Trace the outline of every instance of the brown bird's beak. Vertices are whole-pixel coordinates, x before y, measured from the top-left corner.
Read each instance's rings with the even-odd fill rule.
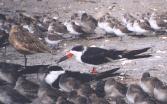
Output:
[[[68,52],[67,51],[66,55],[61,58],[56,62],[59,63],[68,59],[72,57],[74,55],[72,53]]]

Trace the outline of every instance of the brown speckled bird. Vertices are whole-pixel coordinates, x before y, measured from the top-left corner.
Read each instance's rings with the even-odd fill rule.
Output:
[[[23,31],[22,27],[21,27],[18,25],[12,25],[9,36],[9,41],[12,46],[20,53],[24,55],[25,61],[25,68],[27,64],[27,60],[26,55],[29,55],[37,53],[51,53],[51,50],[44,44],[39,40],[36,38],[30,33]]]

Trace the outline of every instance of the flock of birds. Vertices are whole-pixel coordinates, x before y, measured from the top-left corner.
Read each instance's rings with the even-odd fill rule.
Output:
[[[88,47],[81,45],[74,46],[67,54],[55,62],[59,63],[74,56],[77,61],[82,63],[93,65],[92,74],[68,71],[63,70],[60,66],[43,66],[43,69],[48,69],[43,74],[43,79],[36,83],[27,79],[27,73],[36,73],[41,70],[41,67],[35,68],[27,65],[27,55],[38,53],[49,53],[54,54],[52,48],[57,47],[62,40],[85,38],[97,33],[95,31],[97,27],[105,31],[107,35],[123,37],[128,35],[133,36],[149,35],[161,33],[166,33],[167,25],[167,13],[159,14],[154,13],[150,14],[143,14],[139,19],[139,16],[135,17],[129,14],[125,14],[122,19],[122,22],[107,13],[96,20],[93,16],[84,12],[82,13],[76,13],[72,15],[70,19],[64,23],[60,22],[59,17],[49,18],[46,16],[41,17],[37,16],[32,16],[24,13],[20,13],[16,16],[12,16],[0,14],[0,48],[8,46],[10,44],[20,53],[24,55],[25,59],[25,63],[24,67],[20,65],[11,65],[8,63],[0,63],[0,91],[1,89],[0,98],[0,103],[5,104],[49,104],[53,103],[60,104],[127,104],[167,104],[167,86],[162,81],[155,77],[153,77],[147,72],[143,74],[139,84],[131,84],[127,85],[120,83],[113,78],[106,78],[118,74],[114,73],[119,69],[114,69],[106,72],[98,73],[95,67],[102,64],[123,58],[132,59],[152,57],[148,54],[143,54],[151,47],[142,48],[144,49],[128,50],[121,50],[111,49],[109,50],[97,47]]]

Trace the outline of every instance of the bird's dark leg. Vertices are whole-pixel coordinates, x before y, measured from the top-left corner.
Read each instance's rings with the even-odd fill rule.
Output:
[[[25,60],[25,64],[24,66],[26,69],[27,63],[27,58],[25,54],[24,56]]]
[[[95,67],[93,67],[92,71],[91,69],[91,74],[95,74],[93,75],[97,74],[97,71]]]

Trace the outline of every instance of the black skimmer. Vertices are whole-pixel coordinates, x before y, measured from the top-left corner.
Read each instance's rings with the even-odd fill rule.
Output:
[[[149,96],[141,89],[141,87],[135,84],[132,84],[128,86],[128,91],[127,89],[126,97],[130,103],[137,104],[156,104],[154,102],[150,100]],[[150,103],[151,102],[153,103]]]
[[[154,87],[155,83],[160,82],[160,80],[158,78],[150,76],[150,73],[149,72],[145,72],[144,74],[143,72],[140,82],[140,86],[143,90],[144,91],[148,94],[153,97],[154,95],[154,91],[155,85]]]
[[[167,102],[167,86],[161,82],[156,82],[158,83],[155,83],[154,93],[154,97],[163,104],[166,104]]]
[[[63,70],[61,67],[59,68],[58,69],[49,71],[50,72],[46,75],[45,80],[45,82],[51,86],[53,88],[59,88],[67,92],[73,91],[74,90],[78,90],[78,92],[80,87],[82,88],[82,84],[84,84],[101,79],[106,78],[110,76],[110,77],[116,75],[113,73],[120,69],[118,68],[116,68],[105,72],[99,73],[95,75],[93,74],[92,76],[92,74],[76,72],[68,71]],[[84,89],[80,90],[82,91]]]
[[[91,65],[99,65],[104,64],[108,62],[111,62],[112,60],[116,60],[124,58],[131,59],[141,58],[145,57],[149,57],[151,55],[138,55],[145,52],[151,48],[149,47],[141,49],[133,50],[126,51],[128,50],[121,50],[111,49],[109,50],[97,47],[88,47],[81,45],[76,45],[78,46],[74,46],[69,52],[68,51],[66,55],[58,60],[57,63],[59,63],[63,61],[72,57],[73,56],[75,56],[75,58],[78,62],[83,63],[85,63]],[[94,70],[95,69],[94,67],[92,71]]]
[[[106,97],[116,98],[119,97],[125,97],[127,89],[126,85],[123,84],[116,81],[115,79],[111,78],[109,79],[107,79],[105,83],[104,88],[106,95]]]
[[[59,35],[63,35],[68,33],[67,27],[61,22],[57,19],[53,19],[51,23],[49,24],[48,28],[48,32],[54,34],[54,33]]]

